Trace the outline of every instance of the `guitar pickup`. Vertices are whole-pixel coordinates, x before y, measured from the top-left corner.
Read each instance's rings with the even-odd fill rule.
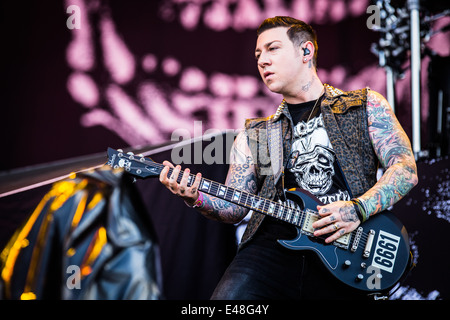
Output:
[[[334,241],[334,245],[344,249],[348,249],[351,237],[351,233],[347,233],[336,240]]]
[[[302,228],[303,233],[307,234],[308,235],[313,235],[313,234],[315,230],[312,226],[312,224],[318,220],[319,220],[320,216],[315,212],[308,209],[306,210],[305,211],[305,217],[304,222]],[[342,236],[333,242],[334,245],[338,247],[346,249],[348,248],[350,243],[351,235],[350,233],[349,233]]]
[[[313,235],[314,231],[315,231],[312,225],[315,222],[320,218],[318,214],[312,210],[306,209],[305,212],[305,219],[302,227],[302,231],[306,234],[311,235]]]

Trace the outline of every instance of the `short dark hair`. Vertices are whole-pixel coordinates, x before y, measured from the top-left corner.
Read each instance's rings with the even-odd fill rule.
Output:
[[[289,28],[287,31],[287,35],[294,45],[295,46],[300,46],[303,42],[310,41],[314,44],[314,49],[313,63],[316,68],[317,66],[317,55],[318,51],[317,38],[316,34],[313,28],[308,24],[300,20],[291,17],[285,16],[276,16],[274,17],[265,19],[262,23],[257,30],[257,36],[258,36],[265,31],[274,28],[281,27],[285,27]]]

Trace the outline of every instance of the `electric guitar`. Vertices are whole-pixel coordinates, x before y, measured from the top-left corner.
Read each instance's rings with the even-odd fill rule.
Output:
[[[344,235],[332,243],[328,244],[324,242],[325,236],[314,237],[312,224],[319,219],[316,207],[323,204],[313,194],[301,189],[286,192],[286,197],[298,205],[294,207],[285,203],[276,202],[259,196],[242,191],[208,179],[202,178],[198,190],[257,212],[276,218],[294,225],[297,229],[297,238],[290,240],[277,240],[282,246],[294,250],[309,250],[315,252],[329,271],[338,279],[349,286],[369,293],[383,293],[394,287],[409,270],[412,263],[407,232],[405,228],[392,212],[385,211],[372,217],[352,232]],[[146,157],[127,154],[120,150],[108,148],[108,164],[113,168],[122,168],[131,175],[141,178],[158,177],[164,166]],[[192,186],[196,175],[190,174],[188,181],[188,186]],[[180,182],[183,172],[182,170],[176,180]],[[170,169],[168,175],[172,174],[174,169]]]

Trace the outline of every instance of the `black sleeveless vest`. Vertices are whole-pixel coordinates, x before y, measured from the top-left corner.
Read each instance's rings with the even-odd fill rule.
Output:
[[[325,127],[334,151],[338,160],[351,193],[351,197],[358,197],[371,188],[377,181],[376,177],[378,166],[378,160],[372,146],[368,131],[368,123],[366,109],[368,88],[345,92],[325,84],[325,95],[320,106]],[[273,121],[282,121],[283,153],[284,167],[291,151],[293,123],[284,100],[274,115],[267,118],[261,118],[247,119],[245,125],[248,137],[249,146],[252,151],[256,166],[257,182],[260,187],[258,195],[265,198],[274,199],[277,192],[273,174],[267,175],[271,170],[270,157],[266,131],[269,118]],[[254,211],[245,231],[240,244],[240,249],[250,240],[263,220],[265,216]]]

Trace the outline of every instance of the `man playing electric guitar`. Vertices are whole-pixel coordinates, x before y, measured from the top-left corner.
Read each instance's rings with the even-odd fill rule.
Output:
[[[354,231],[367,220],[391,206],[407,194],[418,182],[415,161],[409,140],[385,98],[375,91],[364,89],[346,92],[321,82],[316,71],[318,45],[314,30],[307,23],[288,17],[273,17],[265,20],[258,29],[255,56],[261,77],[267,87],[282,96],[283,100],[275,114],[267,119],[248,119],[244,130],[239,133],[231,150],[230,166],[225,185],[270,199],[284,201],[284,190],[300,188],[317,197],[323,204],[316,207],[320,218],[312,224],[314,236],[325,238],[324,243],[329,244]],[[217,286],[212,299],[314,299],[329,298],[346,299],[365,298],[365,294],[338,281],[328,273],[315,252],[287,249],[275,240],[296,238],[296,230],[291,224],[254,212],[242,239],[238,253]],[[189,169],[185,170],[180,182],[176,180],[182,168],[165,161],[159,179],[171,192],[183,198],[187,205],[194,207],[206,217],[228,223],[238,223],[247,215],[249,209],[199,191],[201,173],[197,174],[193,185],[188,184]],[[274,158],[261,158],[259,150],[280,150],[281,166],[281,178],[274,178],[277,172],[267,170],[274,167]],[[282,138],[275,147],[265,133],[273,127],[281,129]],[[379,163],[385,169],[383,176],[378,181],[376,175]],[[169,168],[174,168],[172,174],[168,176]],[[391,261],[380,259],[381,263]],[[387,246],[387,242],[378,242]]]

